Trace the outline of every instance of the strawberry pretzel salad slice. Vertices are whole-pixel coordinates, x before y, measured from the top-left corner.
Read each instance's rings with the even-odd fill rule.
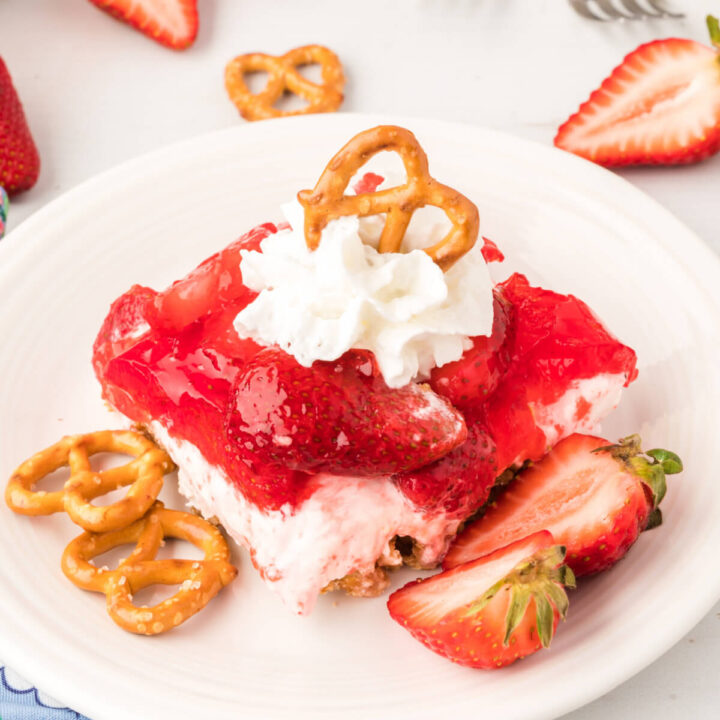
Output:
[[[493,243],[478,244],[478,210],[468,198],[430,177],[425,153],[409,130],[385,125],[358,134],[333,157],[315,187],[282,208],[288,223],[259,225],[162,292],[135,285],[114,302],[95,342],[93,364],[106,401],[151,434],[179,466],[179,490],[205,518],[216,518],[236,541],[246,547],[264,580],[293,612],[308,614],[322,591],[340,589],[357,596],[376,596],[389,584],[387,569],[404,564],[425,568],[437,567],[462,524],[486,503],[491,489],[527,461],[537,461],[560,440],[576,432],[589,432],[618,404],[622,389],[637,377],[635,352],[615,339],[583,301],[534,286],[519,273],[495,285],[485,260],[502,257]],[[348,195],[347,187],[368,159],[387,149],[400,155],[408,177],[390,188],[380,175],[367,172]],[[416,208],[434,205],[447,215],[446,227],[410,221]]]

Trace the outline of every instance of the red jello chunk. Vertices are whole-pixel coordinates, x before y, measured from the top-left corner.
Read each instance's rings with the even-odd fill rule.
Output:
[[[371,444],[368,407],[384,409],[371,472],[392,475],[399,488],[419,507],[432,511],[440,509],[465,517],[484,503],[497,475],[518,458],[537,458],[545,452],[546,438],[533,419],[532,403],[550,403],[564,394],[576,380],[604,373],[624,373],[628,383],[635,377],[635,354],[611,337],[581,300],[531,287],[523,276],[515,275],[495,289],[496,318],[491,338],[477,338],[462,360],[433,372],[430,382],[434,390],[449,399],[456,409],[427,389],[390,391],[378,377],[375,364],[369,353],[350,353],[335,363],[317,363],[307,370],[276,348],[261,351],[276,358],[272,363],[255,361],[261,350],[253,341],[239,339],[232,324],[237,312],[255,297],[242,283],[240,250],[253,249],[276,228],[268,223],[253,230],[162,293],[136,286],[114,303],[95,343],[93,363],[107,400],[130,418],[143,424],[157,419],[173,437],[196,445],[208,463],[220,467],[251,501],[264,508],[276,509],[287,503],[294,507],[312,491],[311,474],[321,470],[350,474],[367,472],[362,451]],[[284,374],[282,390],[290,400],[269,409],[259,389],[289,364],[312,384],[295,386]],[[327,405],[313,421],[334,444],[333,452],[312,450],[318,433],[307,432],[307,402],[321,407],[328,391],[343,402]],[[433,398],[429,434],[407,431],[416,427],[402,414],[422,397]],[[276,420],[275,410],[297,412],[299,433],[287,437],[266,425]],[[254,369],[257,388],[244,387],[243,408],[238,408],[239,376]],[[395,439],[396,458],[381,462],[383,444]],[[338,384],[337,374],[348,374],[347,382]],[[367,383],[358,375],[370,368]],[[344,443],[356,444],[346,453]],[[413,441],[419,442],[413,458]]]
[[[207,259],[188,275],[157,295],[155,302],[158,325],[167,331],[179,330],[201,317],[222,307],[234,310],[235,314],[255,298],[256,293],[244,286],[240,269],[242,250],[259,250],[261,241],[278,230],[273,223],[265,223],[254,228],[223,250]]]

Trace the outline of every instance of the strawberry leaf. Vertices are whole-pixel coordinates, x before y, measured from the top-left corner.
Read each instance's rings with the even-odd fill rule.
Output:
[[[536,605],[536,618],[538,635],[543,647],[545,648],[549,647],[553,635],[554,615],[552,606],[543,592],[536,592],[532,594]]]
[[[503,642],[503,646],[508,646],[510,637],[522,620],[526,612],[531,596],[530,589],[526,586],[513,586],[511,600],[506,614],[505,623],[505,634]]]
[[[720,24],[717,18],[709,14],[706,19],[707,25],[709,31],[710,37],[711,42],[715,47],[720,48]]]
[[[659,508],[655,508],[649,515],[645,531],[650,530],[662,524],[662,512]]]
[[[683,466],[681,459],[678,455],[670,451],[662,449],[653,449],[646,452],[646,455],[654,459],[662,465],[665,474],[676,474],[682,472]]]

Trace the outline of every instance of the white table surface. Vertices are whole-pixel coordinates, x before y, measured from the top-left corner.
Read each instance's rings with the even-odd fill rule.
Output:
[[[576,16],[563,0],[365,0],[353,3],[336,0],[198,0],[201,23],[198,39],[190,50],[178,53],[164,49],[81,0],[3,0],[0,4],[0,50],[21,97],[43,162],[38,185],[12,202],[9,230],[49,201],[84,180],[127,159],[181,139],[244,122],[228,100],[223,85],[223,66],[236,54],[257,50],[278,54],[298,45],[316,42],[331,46],[343,60],[348,80],[343,110],[433,117],[492,127],[549,144],[557,127],[625,55],[643,41],[674,35],[706,41],[705,13],[720,14],[719,0],[673,0],[688,16],[682,21],[595,23]],[[720,602],[693,631],[655,664],[599,700],[566,716],[563,720],[603,720],[610,719],[667,720],[682,716],[717,718],[720,693]],[[719,215],[720,155],[696,167],[623,170],[622,175],[666,206],[720,253]]]

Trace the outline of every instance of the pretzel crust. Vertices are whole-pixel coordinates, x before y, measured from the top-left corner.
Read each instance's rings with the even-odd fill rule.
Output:
[[[272,118],[335,111],[343,101],[344,74],[339,58],[329,48],[319,45],[308,45],[293,49],[281,56],[274,56],[261,53],[251,53],[238,56],[228,63],[225,70],[225,84],[229,97],[244,118],[251,121]],[[273,106],[286,91],[304,98],[308,104],[302,110],[284,111]],[[244,78],[247,73],[266,71],[269,76],[267,85],[261,92],[254,94],[249,90]],[[297,67],[319,63],[322,73],[322,83],[318,84],[311,81],[298,72]]]
[[[313,250],[319,246],[322,231],[330,221],[343,216],[354,215],[361,217],[385,213],[386,220],[378,248],[380,252],[399,252],[406,231],[415,210],[428,204],[443,209],[453,226],[444,238],[424,251],[445,271],[474,246],[479,230],[479,218],[477,208],[469,199],[453,189],[436,181],[429,173],[427,156],[415,137],[409,130],[396,126],[379,126],[360,133],[354,137],[330,160],[313,190],[303,190],[298,193],[298,199],[305,211],[305,236],[308,247]],[[399,154],[404,164],[407,177],[405,184],[379,191],[350,196],[344,194],[351,179],[370,158],[382,151],[393,151]]]
[[[162,487],[164,474],[172,471],[175,467],[168,455],[144,435],[131,431],[100,431],[88,434],[67,436],[53,445],[37,453],[20,465],[12,475],[7,485],[5,496],[7,505],[15,512],[28,515],[46,515],[66,510],[74,522],[85,529],[97,532],[113,530],[125,527],[144,515],[156,499]],[[91,469],[89,457],[100,452],[120,453],[134,456],[134,460],[124,465],[97,472]],[[44,477],[64,466],[69,466],[71,474],[63,489],[55,492],[33,491],[34,486]],[[94,506],[89,501],[125,485],[130,486],[126,498],[106,506]]]
[[[108,613],[119,626],[132,633],[147,635],[159,634],[180,624],[199,611],[226,585],[236,577],[238,571],[230,562],[230,553],[227,543],[218,529],[198,516],[183,512],[165,509],[161,502],[156,502],[146,516],[126,528],[102,533],[84,533],[73,540],[65,549],[62,559],[62,571],[77,586],[87,590],[105,593]],[[199,547],[206,554],[202,560],[167,559],[155,560],[156,555],[164,537],[180,538]],[[180,589],[171,597],[151,607],[138,607],[132,603],[132,595],[143,588],[153,584],[180,585]],[[114,571],[94,567],[88,560],[110,549],[134,541],[137,547]]]

